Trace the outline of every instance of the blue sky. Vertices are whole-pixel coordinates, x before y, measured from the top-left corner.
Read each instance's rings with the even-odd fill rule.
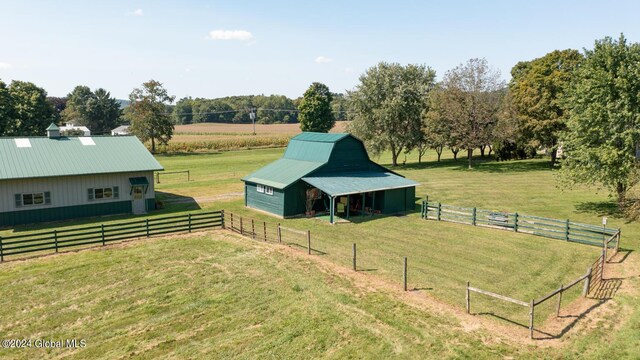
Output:
[[[483,57],[508,80],[511,67],[518,61],[537,58],[555,49],[592,47],[594,40],[607,36],[618,37],[622,31],[630,42],[640,42],[640,1],[323,1],[103,1],[0,1],[0,79],[6,82],[14,79],[31,81],[46,89],[51,96],[64,96],[77,85],[105,88],[118,98],[126,98],[133,88],[150,79],[162,81],[170,93],[177,96],[209,97],[256,94],[280,94],[298,98],[313,81],[325,82],[334,93],[354,89],[363,71],[381,61],[425,64],[435,69],[439,78],[448,70],[471,58]]]

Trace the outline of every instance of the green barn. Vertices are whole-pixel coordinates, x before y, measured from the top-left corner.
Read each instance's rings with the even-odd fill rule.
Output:
[[[336,216],[347,218],[354,215],[392,214],[415,210],[415,187],[417,183],[371,161],[361,140],[347,133],[320,133],[304,132],[292,138],[282,158],[242,178],[245,184],[245,206],[271,213],[284,218],[302,215],[328,214],[333,224]]]

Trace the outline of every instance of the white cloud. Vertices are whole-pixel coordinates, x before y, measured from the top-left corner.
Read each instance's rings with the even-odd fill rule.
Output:
[[[12,65],[8,63],[0,62],[0,70],[4,70],[8,69],[12,67]]]
[[[334,59],[323,56],[318,56],[315,60],[316,63],[328,63],[334,61],[332,60]]]
[[[245,30],[213,30],[208,35],[207,39],[216,40],[232,40],[245,41],[249,41],[253,39],[253,35],[249,32]]]
[[[143,10],[140,8],[137,9],[133,11],[129,12],[128,12],[124,15],[128,16],[144,16]]]

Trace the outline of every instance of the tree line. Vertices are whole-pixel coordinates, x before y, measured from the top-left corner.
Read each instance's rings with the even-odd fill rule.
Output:
[[[538,150],[545,150],[552,165],[558,167],[560,183],[570,185],[584,183],[605,187],[615,194],[621,208],[625,207],[628,191],[638,183],[640,175],[640,43],[629,44],[622,34],[617,40],[608,37],[595,41],[594,48],[581,52],[571,49],[554,51],[535,59],[517,63],[512,69],[510,83],[500,81],[500,73],[490,67],[486,59],[472,59],[446,72],[441,81],[436,82],[436,71],[425,65],[403,65],[382,62],[363,73],[355,89],[347,93],[347,105],[350,110],[349,131],[364,140],[372,153],[391,151],[393,166],[397,165],[399,154],[417,150],[420,160],[427,149],[435,149],[439,160],[444,149],[449,148],[456,159],[459,151],[466,152],[469,168],[473,167],[473,151],[494,153],[498,160],[534,157]]]

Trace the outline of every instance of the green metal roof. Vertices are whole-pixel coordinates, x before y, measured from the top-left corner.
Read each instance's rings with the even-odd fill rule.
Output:
[[[412,187],[418,185],[416,182],[394,174],[389,172],[366,171],[362,172],[342,173],[329,176],[309,177],[303,177],[302,180],[317,188],[331,196],[337,196],[384,190]]]
[[[55,130],[59,130],[59,128],[55,123],[51,123],[47,129],[45,130],[48,131]]]
[[[308,132],[304,132],[295,136],[291,140],[309,141],[316,142],[334,143],[348,136],[348,133],[326,133]]]
[[[282,158],[271,163],[251,174],[245,176],[242,180],[261,184],[280,189],[283,189],[292,184],[304,176],[324,165],[324,162],[314,162],[297,160],[293,159]]]
[[[63,137],[51,139],[46,137],[12,138],[0,138],[0,180],[9,179],[79,175],[108,173],[163,170],[163,168],[135,136],[122,136],[112,137]]]

